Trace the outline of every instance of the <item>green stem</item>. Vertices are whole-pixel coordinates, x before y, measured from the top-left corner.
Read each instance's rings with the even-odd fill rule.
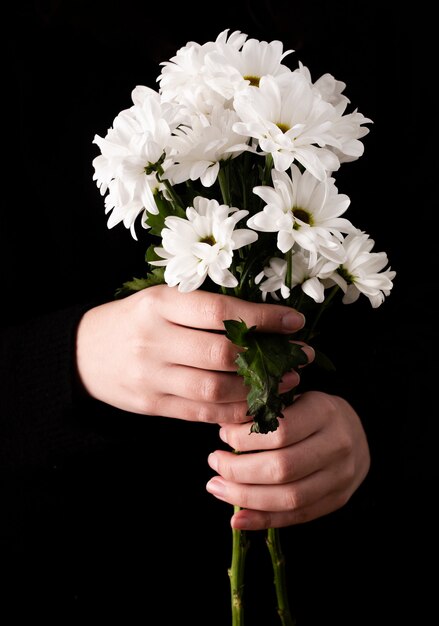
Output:
[[[287,266],[286,277],[285,282],[286,286],[291,289],[292,281],[292,252],[291,250],[286,254]]]
[[[265,160],[265,166],[264,170],[262,183],[263,185],[267,185],[271,183],[272,179],[273,159],[272,155],[271,154],[267,154]]]
[[[167,190],[170,196],[171,200],[170,200],[178,214],[179,214],[182,210],[184,214],[184,204],[172,185],[171,185],[167,179],[163,179],[161,178],[164,172],[164,171],[160,164],[156,164],[155,168],[156,170],[156,177],[159,182],[163,183]]]
[[[232,626],[244,626],[244,606],[243,602],[244,580],[244,574],[246,554],[249,546],[246,532],[234,528],[232,531],[233,540],[232,557],[232,562],[228,572],[230,580],[231,598]],[[240,506],[234,506],[234,513],[240,510]]]
[[[180,210],[184,212],[184,205],[181,199],[171,184],[166,180],[162,180],[164,181],[161,181],[165,186],[171,198],[171,201],[174,207],[177,211]]]
[[[218,179],[223,200],[224,204],[231,206],[231,199],[229,179],[228,172],[228,163],[224,163],[226,164],[222,165],[218,173]]]
[[[285,558],[281,546],[279,533],[279,529],[275,528],[269,528],[267,532],[267,537],[266,541],[272,561],[277,602],[277,610],[282,626],[295,626],[296,622],[292,617],[289,606],[286,582]]]

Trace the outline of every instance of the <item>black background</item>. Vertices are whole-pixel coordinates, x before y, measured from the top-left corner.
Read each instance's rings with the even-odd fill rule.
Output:
[[[296,50],[285,61],[294,68],[299,60],[309,67],[314,80],[327,71],[344,82],[353,107],[373,120],[361,160],[343,165],[336,176],[339,189],[351,197],[350,219],[374,237],[377,250],[385,250],[397,275],[391,297],[376,311],[365,301],[342,309],[329,319],[323,344],[334,356],[340,377],[321,381],[323,388],[343,391],[363,417],[372,449],[372,469],[365,483],[344,510],[283,534],[300,626],[426,624],[432,608],[437,552],[435,500],[437,495],[436,405],[433,393],[436,381],[436,257],[437,201],[433,194],[437,176],[437,103],[432,88],[437,76],[431,48],[433,15],[421,2],[404,10],[401,5],[384,9],[381,3],[239,2],[160,5],[137,1],[17,2],[3,20],[4,62],[4,138],[6,169],[3,173],[1,273],[5,300],[1,311],[6,324],[88,300],[110,298],[121,282],[143,270],[144,242],[136,243],[122,226],[107,230],[102,199],[93,181],[94,133],[104,136],[118,112],[130,105],[131,90],[138,84],[154,85],[160,66],[188,41],[212,41],[222,29],[240,30],[257,39],[282,39],[285,48]],[[35,549],[42,569],[48,564],[68,581],[57,585],[40,614],[48,616],[59,601],[60,623],[81,622],[85,615],[139,614],[135,623],[174,624],[178,613],[185,622],[211,625],[228,623],[227,570],[229,562],[229,508],[203,492],[209,473],[205,457],[219,443],[211,427],[174,422],[170,441],[169,424],[155,423],[153,434],[133,417],[126,435],[117,414],[108,427],[120,430],[122,456],[132,475],[141,470],[135,456],[149,455],[153,469],[140,493],[137,481],[121,483],[120,467],[105,456],[64,474],[68,498],[52,509],[45,485],[35,491],[26,533],[48,543]],[[249,626],[270,626],[277,621],[266,605],[272,605],[270,577],[264,567],[265,552],[259,535],[249,557]],[[15,572],[18,590],[22,578],[38,579],[38,565],[28,572]],[[157,549],[159,539],[174,550],[172,562]],[[66,535],[64,515],[79,534]],[[156,601],[163,616],[156,621],[150,615]],[[77,565],[68,575],[63,567],[70,561]],[[142,429],[143,438],[133,442],[132,433]],[[305,384],[317,385],[312,369]],[[187,464],[183,476],[178,469],[182,457]],[[200,608],[206,604],[211,616],[205,619]],[[153,576],[153,591],[149,594],[147,576]],[[80,590],[71,596],[69,584]],[[263,602],[263,588],[270,589]]]

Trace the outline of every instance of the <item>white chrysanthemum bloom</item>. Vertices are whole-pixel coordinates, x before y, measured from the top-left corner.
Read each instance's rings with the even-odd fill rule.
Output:
[[[339,144],[331,148],[339,159],[340,163],[352,161],[358,159],[364,152],[364,144],[359,140],[369,133],[369,129],[363,124],[372,123],[371,119],[367,118],[356,110],[350,113],[346,113],[346,108],[351,102],[343,92],[346,87],[344,82],[336,80],[331,74],[327,73],[323,75],[313,83],[309,69],[299,62],[299,68],[294,71],[304,75],[315,92],[324,100],[334,106],[334,113],[332,131]]]
[[[255,278],[255,283],[260,284],[259,287],[262,293],[262,299],[265,302],[269,294],[274,300],[279,301],[281,297],[276,293],[279,292],[283,299],[287,299],[290,294],[290,288],[286,285],[287,261],[278,257],[274,257],[269,260],[269,265],[264,267],[264,268]]]
[[[125,227],[130,230],[133,238],[137,240],[137,236],[135,230],[135,224],[139,215],[143,214],[146,219],[146,212],[153,212],[153,208],[156,210],[155,204],[152,197],[147,199],[147,204],[149,210],[145,208],[145,203],[140,199],[142,196],[140,192],[135,198],[131,198],[127,192],[120,178],[111,180],[108,187],[109,192],[105,198],[105,212],[108,216],[107,224],[108,228],[112,228],[116,225],[122,222]],[[144,191],[151,190],[153,184],[158,185],[157,180],[151,176],[147,183],[142,189]],[[140,222],[144,228],[147,228],[144,218]]]
[[[282,64],[282,60],[294,50],[283,51],[283,43],[276,40],[270,42],[247,39],[241,48],[231,44],[227,41],[217,41],[215,49],[208,53],[205,58],[206,72],[205,80],[212,88],[223,96],[226,101],[232,99],[238,91],[250,85],[258,87],[262,77],[266,75],[276,76],[282,73],[291,71],[288,67]]]
[[[176,129],[169,142],[173,162],[166,170],[166,177],[173,185],[189,180],[200,180],[203,186],[208,187],[212,186],[216,181],[220,166],[220,161],[236,157],[248,148],[244,138],[233,131],[233,126],[238,118],[234,111],[216,107],[209,117],[203,115],[192,117],[188,126],[183,125]]]
[[[110,213],[108,224],[109,229],[121,222],[131,230],[132,235],[136,240],[135,222],[140,213],[158,213],[154,198],[154,192],[159,186],[155,173],[149,170],[151,165],[157,163],[162,157],[172,132],[178,123],[176,107],[161,103],[159,93],[147,87],[139,86],[132,91],[133,106],[129,109],[122,111],[115,119],[105,138],[96,135],[93,141],[100,147],[101,154],[94,159],[93,164],[95,171],[93,178],[97,183],[102,195],[109,191],[105,201],[106,213]]]
[[[270,260],[268,266],[264,267],[264,270],[256,276],[255,280],[256,284],[260,284],[260,288],[264,302],[269,293],[274,300],[281,300],[276,292],[280,291],[280,294],[283,299],[287,299],[290,294],[290,289],[300,285],[303,292],[305,293],[317,303],[323,302],[325,298],[324,292],[325,288],[323,280],[332,274],[336,266],[333,262],[329,261],[323,257],[319,257],[317,263],[310,267],[309,260],[309,254],[300,250],[296,252],[293,252],[291,260],[291,275],[289,279],[290,286],[286,285],[287,268],[288,268],[287,260],[275,257]]]
[[[165,227],[162,231],[162,247],[155,247],[155,253],[164,260],[153,261],[151,265],[166,266],[164,277],[169,286],[178,286],[179,291],[188,292],[199,288],[208,275],[217,285],[235,288],[238,283],[237,279],[228,269],[232,263],[234,251],[257,240],[257,233],[248,229],[235,229],[237,223],[248,214],[248,211],[220,204],[215,200],[199,196],[194,199],[193,206],[186,209],[187,219],[171,216],[166,218]]]
[[[330,276],[329,283],[337,283],[344,292],[343,303],[347,304],[355,302],[361,294],[367,296],[373,308],[377,308],[390,293],[396,273],[389,268],[384,270],[388,262],[387,254],[383,252],[372,252],[375,242],[365,233],[350,234],[344,239],[343,246],[346,252],[346,258],[342,265]]]
[[[333,177],[329,177],[322,181],[317,180],[308,170],[302,174],[297,166],[293,164],[290,169],[291,177],[285,172],[272,171],[273,187],[267,185],[255,187],[252,191],[264,200],[266,204],[262,211],[255,214],[247,222],[248,226],[261,232],[278,232],[277,247],[284,253],[292,249],[295,244],[308,251],[310,267],[316,264],[319,254],[339,265],[344,261],[345,252],[341,244],[343,238],[342,234],[357,231],[350,221],[340,216],[346,211],[350,203],[349,197],[344,194],[339,194]]]
[[[291,288],[300,285],[303,292],[311,298],[317,303],[322,303],[326,297],[324,293],[325,287],[324,280],[333,274],[336,267],[335,263],[322,256],[319,257],[314,265],[310,265],[309,258],[309,253],[305,251],[298,251],[293,254],[291,262]]]
[[[175,102],[184,106],[189,114],[196,112],[207,114],[216,106],[225,104],[225,99],[218,89],[213,89],[209,82],[212,77],[206,66],[206,55],[220,47],[239,50],[248,36],[236,30],[228,36],[228,29],[220,33],[215,41],[210,41],[201,45],[195,42],[189,42],[178,50],[175,56],[168,61],[161,63],[162,69],[157,79],[160,85],[161,98],[165,102]]]
[[[302,74],[307,80],[314,90],[322,99],[336,107],[342,105],[344,110],[350,102],[346,95],[343,93],[346,87],[346,83],[336,80],[334,76],[328,73],[323,74],[320,78],[313,82],[309,68],[299,61],[298,68],[294,72]]]
[[[329,150],[326,146],[341,148],[341,144],[334,135],[332,128],[335,108],[316,94],[309,82],[300,72],[281,73],[278,77],[265,76],[260,79],[259,89],[249,88],[237,93],[234,102],[234,107],[242,121],[235,124],[235,131],[245,136],[254,138],[263,154],[272,154],[274,166],[277,170],[285,171],[296,160],[320,180],[339,168],[340,162],[333,150]]]
[[[339,159],[340,163],[350,162],[358,159],[364,152],[364,146],[360,139],[369,133],[369,128],[363,125],[373,121],[356,110],[351,113],[340,115],[338,119],[334,120],[333,127],[333,131],[339,142],[339,147],[333,147],[333,150]]]

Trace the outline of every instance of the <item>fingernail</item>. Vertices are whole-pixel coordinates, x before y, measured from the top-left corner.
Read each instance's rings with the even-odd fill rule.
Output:
[[[283,316],[282,320],[282,324],[284,329],[290,331],[295,331],[300,329],[304,327],[305,323],[305,316],[301,313],[297,311],[292,311]]]
[[[219,432],[219,437],[220,435],[221,440],[227,444],[228,444],[227,435],[227,434],[224,428],[221,428]]]
[[[218,471],[218,459],[216,454],[215,453],[211,453],[208,458],[208,463],[211,468],[215,471]]]
[[[302,347],[302,348],[306,354],[308,359],[308,363],[312,363],[314,361],[315,357],[315,351],[311,346],[307,345],[305,346]]]
[[[207,483],[206,488],[208,492],[215,496],[219,498],[223,497],[225,493],[225,486],[223,481],[219,477],[214,477]]]

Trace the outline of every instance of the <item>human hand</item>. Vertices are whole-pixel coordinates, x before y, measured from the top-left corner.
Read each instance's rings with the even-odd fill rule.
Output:
[[[243,508],[232,516],[232,527],[244,530],[254,530],[286,526],[306,522],[327,514],[343,506],[366,477],[370,466],[369,446],[360,419],[349,403],[340,397],[312,390],[301,395],[285,410],[278,429],[274,433],[249,435],[249,424],[223,424],[219,435],[232,449],[246,454],[217,450],[209,456],[208,463],[218,474],[207,483],[207,490],[218,498]]]
[[[94,308],[85,313],[79,324],[77,336],[77,370],[83,386],[90,396],[121,409],[136,413],[178,418],[185,420],[219,423],[237,423],[247,421],[247,388],[237,372],[235,360],[239,350],[225,337],[223,319],[243,319],[249,326],[256,325],[258,329],[267,332],[290,333],[300,329],[304,323],[304,316],[285,306],[262,303],[258,304],[232,297],[198,290],[184,294],[166,285],[150,287],[124,299],[110,302]],[[279,391],[284,392],[296,386],[300,380],[297,372],[289,372],[284,377]],[[313,350],[305,346],[309,359],[313,358]]]

